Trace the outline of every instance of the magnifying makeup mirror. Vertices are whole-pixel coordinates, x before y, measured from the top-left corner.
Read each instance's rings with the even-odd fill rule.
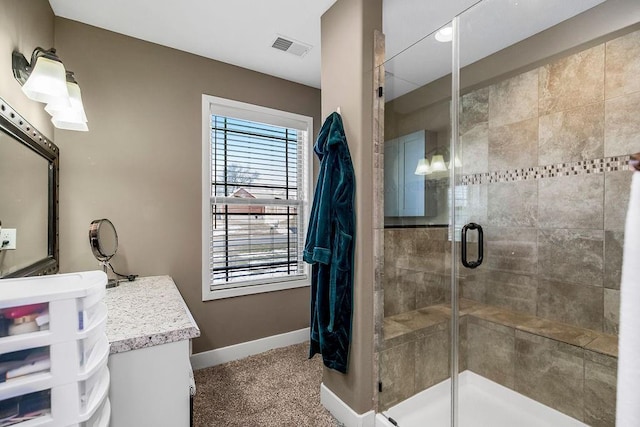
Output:
[[[91,222],[89,229],[89,240],[92,252],[101,265],[106,275],[107,273],[107,267],[109,264],[109,260],[116,254],[118,247],[118,238],[117,233],[113,224],[109,219],[99,219]],[[118,286],[117,280],[113,279],[108,280],[107,288]]]

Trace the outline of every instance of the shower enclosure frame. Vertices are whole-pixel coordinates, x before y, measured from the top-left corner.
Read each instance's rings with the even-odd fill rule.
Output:
[[[475,298],[467,296],[466,297],[464,291],[469,289],[469,280],[461,280],[458,273],[462,270],[464,270],[460,263],[461,248],[457,233],[464,220],[464,212],[468,207],[472,213],[475,208],[463,201],[462,204],[458,205],[459,201],[456,198],[455,190],[456,186],[464,186],[473,185],[478,182],[482,182],[484,184],[503,182],[503,181],[491,181],[482,179],[482,181],[475,181],[475,177],[486,172],[486,169],[479,172],[470,172],[465,169],[465,175],[463,175],[463,170],[456,165],[450,168],[449,173],[449,186],[452,196],[449,200],[449,209],[450,221],[448,225],[450,239],[447,245],[449,248],[451,258],[446,261],[450,269],[449,283],[450,301],[445,302],[451,307],[451,318],[449,326],[450,351],[449,355],[449,377],[451,381],[450,388],[450,406],[449,410],[450,414],[451,425],[458,427],[460,424],[460,411],[461,411],[459,398],[461,385],[458,377],[460,368],[465,369],[465,366],[467,366],[466,353],[466,319],[468,319],[464,316],[470,312],[467,308],[469,301],[464,299],[460,302],[460,298],[475,299]],[[462,30],[461,17],[469,9],[467,9],[452,19],[451,23],[453,30],[453,34],[451,46],[451,92],[449,100],[450,102],[450,132],[449,145],[450,159],[456,158],[462,151],[460,144],[464,139],[460,132],[465,132],[466,127],[468,124],[464,119],[468,116],[461,117],[464,112],[463,110],[467,104],[463,104],[463,98],[461,98],[461,92],[463,92],[467,95],[467,90],[472,86],[474,93],[477,87],[484,89],[492,86],[493,91],[493,84],[497,81],[489,79],[485,82],[484,77],[477,79],[482,83],[475,83],[477,86],[469,85],[468,74],[463,73],[463,78],[465,86],[464,91],[461,89],[460,76],[461,72],[460,67],[460,46],[461,42],[460,38],[460,34]],[[589,49],[593,46],[608,43],[620,37],[620,34],[625,35],[636,30],[628,29],[632,26],[638,27],[637,23],[627,24],[618,28],[609,29],[596,36],[592,36],[593,32],[585,32],[585,34],[580,36],[579,42],[574,42],[574,45],[562,45],[558,48],[559,52],[545,56],[539,56],[532,59],[530,64],[525,65],[520,68],[507,69],[507,71],[500,75],[500,83],[515,76],[517,77],[530,71],[534,71],[538,74],[538,69],[548,66],[573,55],[577,52],[579,53],[585,50]],[[607,174],[611,171],[621,171],[621,165],[627,161],[625,155],[618,155],[615,152],[613,156],[606,154],[607,157],[599,160],[611,161],[614,169],[606,169]],[[520,228],[527,227],[531,227],[533,235],[534,234],[545,236],[544,225],[537,225],[537,217],[535,226],[526,226],[504,225],[501,223],[495,223],[487,224],[488,229],[490,224],[494,228],[493,232],[496,232],[495,228],[504,227]],[[586,350],[595,351],[599,351],[592,348],[587,348],[586,344],[573,344],[570,340],[566,341],[562,339],[557,339],[557,342],[563,343],[559,345],[573,345],[578,348],[583,347],[585,354],[590,352]],[[557,338],[543,335],[536,331],[526,332],[526,329],[525,332],[519,335],[542,337],[547,340],[551,338],[553,340]],[[536,178],[536,183],[534,187],[538,186],[537,180],[551,178],[549,181],[543,181],[545,185],[553,179],[554,175],[544,173],[541,178]],[[544,168],[546,170],[548,164],[541,160],[533,166],[536,170]],[[522,392],[524,396],[534,396],[533,398],[539,402],[544,402],[544,399],[541,399],[539,395],[527,394],[527,392]],[[548,319],[546,314],[538,314],[540,309],[537,311],[534,310],[534,316],[540,316],[540,318],[546,321]],[[535,197],[535,209],[538,210],[538,203],[542,204],[542,200],[538,201],[538,195],[536,192]],[[522,331],[523,329],[505,323],[505,325],[513,330]],[[532,34],[537,35],[545,31],[550,27],[546,27]],[[477,300],[486,304],[490,304],[492,300],[478,299]],[[613,353],[608,353],[609,349],[599,353],[608,356],[612,356]],[[537,286],[537,273],[535,272],[531,273],[534,277],[535,286]],[[595,6],[590,6],[577,14],[577,16]],[[462,218],[459,218],[457,214],[460,208],[463,212]],[[390,138],[393,138],[394,132],[398,132],[398,129],[392,129]],[[420,387],[418,378],[416,375],[416,390]],[[613,332],[609,332],[596,329],[595,332],[608,333],[613,334]],[[409,112],[403,111],[402,113],[407,115],[412,114],[414,110],[410,110]],[[410,125],[404,127],[405,132],[411,131]],[[464,29],[465,35],[468,29],[467,22],[465,22]],[[469,274],[463,273],[463,279],[468,279]],[[472,7],[485,2],[483,1],[477,1]],[[378,347],[386,350],[392,347],[383,346]],[[485,209],[485,213],[481,216],[486,220],[487,213]],[[397,341],[389,346],[398,346],[397,343],[402,341]],[[551,319],[558,322],[563,322],[554,318],[552,314]],[[414,307],[422,307],[417,301]],[[529,373],[533,372],[530,366],[527,366]],[[569,412],[561,411],[568,416],[572,414]],[[479,331],[478,327],[474,325],[474,331]],[[416,355],[416,367],[418,363],[418,355]],[[465,405],[464,398],[462,404],[464,410]],[[577,417],[573,417],[581,421],[582,421],[582,418]],[[537,252],[535,262],[538,263]],[[381,391],[384,384],[380,383]],[[383,363],[382,357],[380,357],[380,363]],[[605,226],[604,231],[610,230]],[[551,404],[552,407],[558,409],[555,405]],[[545,228],[552,228],[548,224]],[[382,305],[378,301],[378,306],[382,307]],[[476,358],[476,367],[479,359]],[[463,379],[462,388],[465,388]],[[521,178],[514,178],[512,180],[518,180]],[[462,315],[460,305],[462,302]],[[384,409],[385,402],[382,405],[382,409]],[[545,114],[549,115],[552,113],[546,112]],[[395,116],[392,116],[392,120],[395,120]],[[503,169],[509,169],[509,165]],[[602,181],[606,178],[602,175]],[[481,191],[487,191],[486,187]],[[387,403],[393,401],[387,399]],[[543,388],[549,385],[542,385]],[[405,286],[410,284],[405,282]],[[511,44],[506,47],[514,46]],[[478,335],[474,335],[475,337],[476,340]],[[588,420],[585,416],[584,421]],[[597,157],[602,157],[602,155],[598,155]],[[525,275],[530,273],[521,273]],[[463,374],[461,378],[466,377]],[[536,247],[534,250],[539,251]],[[469,321],[473,320],[472,316]],[[520,69],[524,69],[524,71],[520,71]],[[430,105],[426,101],[425,104]],[[414,119],[413,115],[410,119]],[[607,167],[609,167],[609,163],[607,163]],[[397,267],[401,269],[405,267]],[[534,303],[536,297],[534,295]],[[510,308],[507,304],[506,308]],[[463,342],[461,342],[461,334],[462,338]],[[521,338],[519,342],[523,342]],[[378,351],[382,354],[382,350]],[[474,368],[474,372],[478,372]],[[562,21],[567,18],[562,18]],[[539,116],[543,115],[541,112]],[[399,125],[395,127],[402,127]],[[520,168],[518,167],[514,166],[514,168]],[[535,267],[541,269],[542,267]],[[414,125],[419,123],[415,122]],[[399,117],[397,120],[401,120]],[[600,173],[605,174],[602,171]],[[486,198],[486,192],[484,196]],[[581,327],[578,323],[578,327]],[[459,329],[462,327],[462,331]],[[535,101],[537,104],[538,100]],[[497,305],[500,306],[499,302]],[[411,267],[406,268],[411,269]],[[527,311],[526,313],[531,313]],[[478,348],[476,343],[476,348]]]
[[[458,253],[455,236],[456,224],[456,202],[455,191],[451,191],[450,204],[450,215],[449,234],[451,238],[451,281],[450,285],[451,296],[450,347],[451,358],[450,363],[451,393],[451,427],[459,427],[459,422],[458,412],[459,408],[459,384],[458,379],[459,359],[459,290],[457,274],[458,262]],[[452,69],[451,96],[451,111],[450,115],[451,125],[450,158],[455,159],[459,149],[459,134],[458,129],[460,96],[459,35],[460,18],[457,16],[452,19],[452,36],[451,57]],[[449,184],[450,188],[455,188],[459,172],[452,159],[450,169]]]

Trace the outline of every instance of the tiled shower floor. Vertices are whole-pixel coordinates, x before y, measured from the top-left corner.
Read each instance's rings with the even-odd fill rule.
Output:
[[[585,424],[540,403],[489,380],[470,371],[465,371],[459,375],[459,427],[545,427],[585,427]],[[450,380],[446,380],[390,408],[383,414],[394,419],[399,427],[450,427]],[[375,427],[395,427],[381,414],[377,414]]]

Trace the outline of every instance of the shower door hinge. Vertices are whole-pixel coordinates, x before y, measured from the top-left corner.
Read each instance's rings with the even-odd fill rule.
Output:
[[[381,86],[379,86],[377,92],[378,92],[378,96],[380,99],[383,95],[383,87]]]
[[[378,391],[381,392],[382,392],[382,382],[378,382]]]

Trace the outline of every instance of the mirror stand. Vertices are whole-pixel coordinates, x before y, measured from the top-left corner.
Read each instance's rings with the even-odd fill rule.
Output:
[[[92,221],[89,227],[89,240],[92,251],[94,255],[102,267],[104,272],[108,277],[108,265],[113,270],[109,263],[110,259],[114,256],[117,251],[118,245],[118,235],[112,222],[106,218]],[[119,285],[118,279],[109,279],[106,288],[112,288]]]
[[[107,289],[117,287],[119,284],[118,280],[113,278],[109,278],[106,287]],[[108,267],[107,269],[109,262],[107,261],[100,261],[100,266],[101,264],[104,273],[108,276]]]

